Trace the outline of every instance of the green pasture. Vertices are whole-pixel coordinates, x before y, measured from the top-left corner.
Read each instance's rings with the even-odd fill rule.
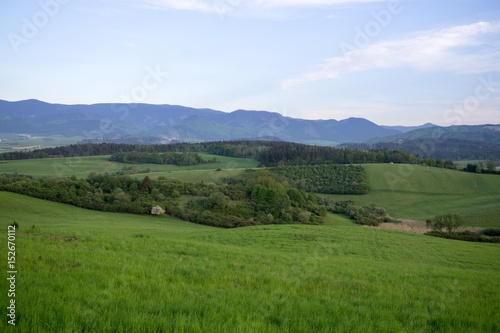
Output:
[[[331,195],[337,200],[354,200],[364,205],[375,204],[387,209],[391,215],[397,218],[424,220],[433,216],[448,213],[455,213],[463,216],[468,226],[500,227],[500,175],[475,174],[452,170],[427,167],[415,165],[379,164],[364,164],[370,188],[369,193],[361,196],[345,195]]]
[[[0,246],[6,255],[7,224],[15,220],[20,226],[16,233],[16,303],[17,331],[24,332],[366,332],[494,332],[500,331],[500,245],[462,242],[356,226],[341,217],[331,216],[323,226],[291,225],[276,225],[230,229],[211,228],[165,217],[140,216],[97,212],[0,191],[0,231]],[[0,331],[9,332],[6,322],[8,281],[4,277],[0,281],[1,324]]]
[[[120,171],[122,168],[134,165],[143,170],[148,168],[152,172],[145,174],[138,174],[137,177],[144,177],[146,174],[152,178],[163,176],[170,179],[182,179],[188,181],[198,182],[202,180],[206,182],[215,181],[222,177],[234,176],[247,168],[254,168],[258,166],[258,162],[254,159],[242,158],[233,158],[199,153],[204,159],[209,160],[215,157],[218,161],[215,163],[204,163],[192,166],[161,165],[155,164],[132,164],[115,162],[109,161],[109,155],[85,157],[75,157],[4,161],[0,161],[0,173],[11,173],[28,174],[36,176],[44,176],[67,177],[74,175],[78,177],[86,177],[90,172],[102,173],[106,172],[113,173]]]

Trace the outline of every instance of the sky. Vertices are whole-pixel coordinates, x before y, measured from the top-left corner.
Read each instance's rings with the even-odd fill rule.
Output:
[[[341,119],[361,117],[382,125],[418,125],[429,122],[442,126],[500,123],[500,1],[494,0],[221,0],[2,0],[0,8],[0,99],[11,101],[34,99],[61,104],[130,103],[171,104],[229,112],[239,109],[273,111],[289,117],[309,119]]]

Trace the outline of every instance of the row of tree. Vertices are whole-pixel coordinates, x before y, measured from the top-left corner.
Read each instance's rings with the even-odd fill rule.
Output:
[[[110,158],[110,161],[125,163],[142,164],[148,163],[151,164],[169,164],[183,166],[187,166],[196,165],[202,163],[214,163],[218,161],[215,157],[209,161],[204,160],[198,153],[190,152],[181,152],[154,153],[135,151],[129,152],[120,152],[112,154]]]
[[[486,164],[486,168],[482,162],[476,163],[478,164],[468,163],[463,169],[463,171],[474,173],[496,174],[500,174],[500,171],[496,169],[496,167],[495,163],[491,160],[489,160]]]
[[[309,192],[331,194],[364,194],[368,193],[369,187],[366,179],[366,175],[363,167],[356,165],[322,164],[324,165],[300,166],[284,166],[272,168],[273,172],[287,179],[296,187],[301,190]]]
[[[393,142],[384,142],[372,144],[345,144],[341,146],[349,149],[368,150],[399,150],[423,157],[444,160],[475,160],[500,159],[500,145],[494,142],[466,140],[464,139],[421,138],[416,140],[400,140]]]

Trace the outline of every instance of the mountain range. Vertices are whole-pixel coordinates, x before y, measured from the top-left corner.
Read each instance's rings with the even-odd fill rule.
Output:
[[[350,118],[342,120],[309,120],[287,117],[275,112],[238,110],[229,113],[210,109],[199,109],[175,105],[129,104],[109,104],[75,105],[53,104],[31,99],[14,102],[0,100],[0,133],[19,133],[43,136],[58,135],[83,138],[87,141],[125,141],[148,137],[165,143],[172,142],[189,142],[247,139],[258,139],[279,140],[321,145],[337,145],[343,143],[356,143],[379,144],[385,142],[393,143],[408,140],[416,140],[433,138],[483,141],[491,143],[500,143],[500,125],[461,126],[441,127],[429,123],[414,127],[396,126],[381,126],[363,118]]]
[[[342,120],[309,120],[287,117],[275,112],[238,110],[230,113],[209,109],[198,109],[175,105],[119,104],[68,105],[47,103],[33,99],[14,102],[0,100],[0,133],[24,133],[34,135],[62,135],[70,137],[78,136],[90,140],[106,140],[130,137],[160,137],[164,142],[177,141],[197,141],[251,139],[273,139],[314,144],[331,145],[347,142],[363,142],[372,138],[401,134],[420,127],[380,126],[364,118],[350,118]],[[433,124],[424,124],[423,129]]]

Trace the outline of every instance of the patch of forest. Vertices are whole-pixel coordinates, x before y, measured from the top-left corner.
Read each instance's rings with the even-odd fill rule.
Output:
[[[289,180],[296,188],[309,192],[332,194],[364,194],[368,193],[369,187],[366,179],[366,175],[364,169],[358,165],[323,164],[324,165],[300,166],[284,166],[272,168],[273,172]]]
[[[293,223],[312,224],[322,223],[326,214],[326,209],[317,204],[315,195],[298,190],[289,186],[287,182],[279,179],[266,170],[249,171],[242,177],[235,179],[228,179],[220,185],[199,183],[190,183],[162,178],[153,181],[148,176],[141,180],[128,176],[91,173],[86,179],[78,179],[74,176],[67,178],[41,177],[37,178],[24,175],[0,175],[0,190],[9,191],[56,202],[69,204],[84,208],[103,211],[142,214],[156,214],[165,212],[170,215],[192,222],[214,226],[228,228],[248,225]]]
[[[110,161],[125,163],[140,164],[169,164],[181,166],[190,166],[202,163],[216,163],[217,161],[215,157],[210,160],[204,160],[198,153],[190,152],[186,152],[182,153],[178,152],[168,152],[164,153],[132,151],[130,152],[121,152],[113,153],[110,158]]]

